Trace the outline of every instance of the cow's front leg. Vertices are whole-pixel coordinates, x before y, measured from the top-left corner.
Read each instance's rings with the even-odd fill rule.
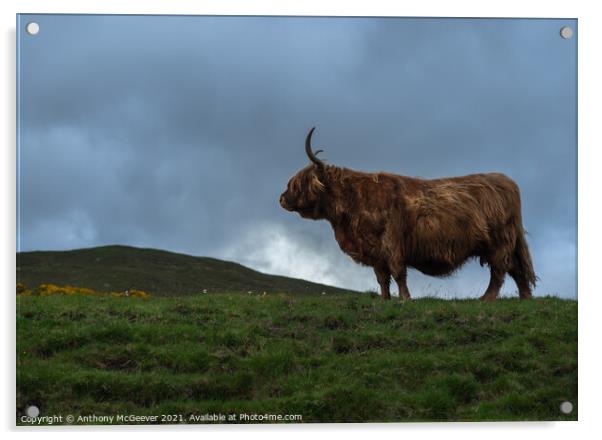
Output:
[[[388,300],[391,298],[390,293],[390,282],[391,274],[387,267],[381,266],[375,266],[374,270],[376,277],[381,289],[381,295],[383,300]]]
[[[405,266],[393,275],[399,290],[399,297],[401,301],[405,301],[411,299],[411,295],[407,286],[407,270]]]

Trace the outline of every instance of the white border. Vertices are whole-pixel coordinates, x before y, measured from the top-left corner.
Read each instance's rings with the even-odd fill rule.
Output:
[[[540,1],[512,0],[489,2],[464,0],[396,2],[381,0],[308,0],[301,2],[288,2],[273,0],[237,1],[163,0],[90,0],[84,1],[4,0],[0,2],[3,37],[1,129],[4,139],[2,153],[2,187],[0,204],[4,209],[2,219],[2,248],[0,266],[5,287],[2,330],[5,338],[0,363],[4,384],[0,406],[1,428],[13,436],[15,391],[14,343],[15,305],[13,290],[15,281],[15,13],[72,13],[262,15],[451,16],[474,17],[544,17],[579,18],[579,219],[579,423],[411,424],[365,425],[253,426],[223,426],[177,427],[177,435],[222,435],[257,438],[273,437],[302,438],[319,433],[331,437],[335,432],[344,431],[346,435],[371,436],[374,430],[376,435],[386,437],[414,435],[454,439],[482,439],[484,434],[490,439],[543,435],[547,438],[587,437],[595,430],[600,406],[600,366],[597,355],[598,337],[602,334],[598,317],[602,293],[595,277],[602,244],[598,225],[602,224],[599,205],[600,171],[600,108],[602,101],[599,82],[602,77],[599,52],[602,26],[593,1]],[[85,434],[97,438],[113,432],[142,430],[145,436],[162,437],[174,427],[104,427]],[[50,437],[81,436],[86,428],[55,428],[39,431],[38,436]],[[30,435],[36,430],[29,429],[21,434]]]

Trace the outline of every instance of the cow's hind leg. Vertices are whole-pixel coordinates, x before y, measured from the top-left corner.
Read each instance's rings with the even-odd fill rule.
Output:
[[[407,270],[404,266],[398,273],[392,273],[398,287],[400,300],[405,301],[411,299],[411,295],[407,286]]]
[[[519,297],[522,299],[527,299],[532,298],[532,294],[530,285],[525,275],[517,269],[514,268],[509,271],[510,276],[513,278],[517,285],[519,292]]]
[[[504,282],[505,275],[511,267],[513,247],[508,244],[513,241],[511,237],[501,237],[497,242],[497,246],[488,253],[485,259],[490,268],[490,282],[484,294],[480,299],[483,301],[492,301],[496,299]],[[502,240],[502,238],[506,238],[506,240]]]
[[[390,284],[391,274],[388,268],[384,266],[375,266],[374,270],[376,277],[381,289],[382,300],[388,300],[391,298],[390,293]]]
[[[491,266],[490,273],[491,271],[490,282],[485,293],[481,296],[480,301],[492,301],[496,299],[499,294],[501,288],[503,284],[506,271],[495,266]]]
[[[528,299],[532,297],[532,289],[535,285],[536,277],[533,270],[531,259],[527,244],[525,240],[524,235],[520,234],[517,238],[512,261],[512,266],[508,272],[517,284],[520,299]]]

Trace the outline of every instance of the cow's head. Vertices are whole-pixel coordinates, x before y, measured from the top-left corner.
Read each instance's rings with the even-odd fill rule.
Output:
[[[284,191],[280,197],[280,204],[286,210],[299,213],[304,218],[318,219],[324,217],[324,196],[325,190],[324,177],[325,163],[316,157],[322,150],[319,150],[314,153],[311,147],[311,138],[315,127],[309,131],[305,143],[306,154],[312,163],[298,172],[289,180],[286,191]]]

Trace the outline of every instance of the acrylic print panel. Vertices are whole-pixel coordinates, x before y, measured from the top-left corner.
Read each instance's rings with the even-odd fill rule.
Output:
[[[18,15],[17,424],[260,423],[555,420],[577,420],[576,109],[577,20],[569,19],[512,19]]]

